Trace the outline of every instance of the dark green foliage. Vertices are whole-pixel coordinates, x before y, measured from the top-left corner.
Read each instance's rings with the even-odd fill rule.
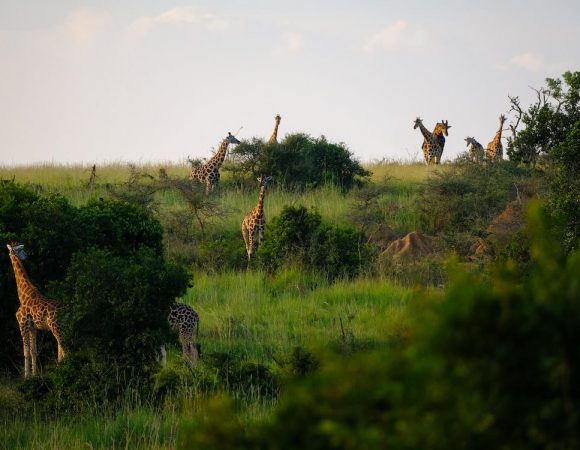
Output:
[[[222,390],[231,392],[235,392],[237,396],[248,396],[273,397],[277,395],[279,387],[277,381],[269,368],[261,364],[245,360],[238,354],[234,352],[227,353],[212,353],[204,356],[204,364],[207,370],[211,371],[216,375],[217,381],[215,388],[218,387]]]
[[[243,142],[233,151],[234,159],[240,162],[230,169],[240,178],[240,173],[246,173],[253,179],[261,174],[269,174],[281,185],[290,188],[316,187],[329,183],[340,187],[344,190],[348,190],[356,183],[357,177],[365,177],[371,174],[363,169],[359,162],[353,159],[352,154],[344,143],[337,144],[328,142],[324,136],[316,139],[306,134],[299,133],[288,135],[281,143],[268,145],[255,138],[249,142]]]
[[[5,245],[14,240],[24,244],[29,257],[25,264],[28,274],[41,290],[45,288],[47,281],[63,278],[72,254],[80,246],[79,229],[75,209],[63,197],[56,195],[40,197],[24,187],[13,183],[0,184],[0,340],[3,344],[3,350],[0,354],[0,372],[14,371],[22,366],[22,344],[19,329],[14,315],[19,305],[13,269]],[[52,339],[46,339],[44,347],[41,343],[41,363],[48,359],[55,359],[56,347]]]
[[[272,219],[268,226],[264,242],[258,252],[259,257],[265,267],[269,270],[274,270],[283,265],[297,264],[307,270],[320,271],[326,275],[330,280],[340,277],[354,277],[372,262],[372,251],[361,233],[350,228],[331,226],[323,222],[320,215],[315,212],[310,212],[303,206],[296,207],[286,206],[278,216]]]
[[[578,120],[564,140],[553,149],[551,154],[556,164],[556,172],[552,184],[552,194],[550,200],[551,211],[562,224],[565,245],[569,249],[577,249],[580,236],[580,120]]]
[[[460,232],[469,230],[474,235],[482,234],[492,218],[500,212],[509,201],[516,199],[517,192],[514,184],[530,176],[527,171],[508,161],[482,166],[465,159],[457,161],[442,171],[436,172],[421,186],[417,205],[424,232],[431,233],[441,233]]]
[[[161,254],[163,250],[162,240],[163,230],[159,222],[151,217],[144,209],[136,205],[125,202],[106,200],[93,200],[78,210],[79,222],[83,238],[83,248],[92,246],[112,249],[115,253],[126,254],[135,251],[142,246],[148,247]]]
[[[95,391],[95,400],[112,400],[130,384],[143,383],[157,366],[155,359],[160,345],[169,340],[167,317],[170,305],[176,297],[183,293],[187,284],[187,276],[182,270],[166,264],[162,256],[153,248],[142,246],[135,250],[123,252],[122,248],[110,249],[90,249],[85,252],[76,254],[72,260],[65,280],[54,287],[64,307],[61,314],[63,325],[63,335],[68,348],[67,363],[58,367],[56,389],[65,397],[75,400],[78,390],[69,388],[71,384],[84,385],[83,376],[91,378],[90,389]],[[85,367],[81,372],[79,366]]]
[[[229,269],[239,270],[247,267],[247,258],[243,240],[240,235],[239,230],[235,229],[228,232],[207,236],[206,239],[199,243],[195,265],[200,269],[212,273],[219,273]]]
[[[414,314],[413,337],[406,344],[384,350],[326,359],[319,370],[285,388],[272,419],[246,431],[239,427],[230,430],[229,440],[239,448],[266,449],[359,449],[406,448],[410,449],[491,448],[529,449],[534,448],[578,448],[580,444],[580,290],[580,252],[571,253],[567,258],[554,241],[554,235],[542,210],[535,205],[529,219],[532,259],[528,276],[523,277],[512,262],[498,266],[491,283],[455,269],[450,288],[444,297],[422,296],[413,301]],[[237,420],[232,404],[221,403],[219,415],[205,415],[204,420],[180,436],[184,442],[202,435],[207,448],[216,448],[223,435],[215,426],[222,416]]]
[[[526,110],[521,106],[518,97],[510,98],[512,106],[511,110],[516,113],[517,118],[521,123],[511,126],[513,137],[508,137],[507,153],[512,160],[534,165],[540,156],[549,154],[559,143],[563,141],[580,118],[580,72],[576,72],[566,72],[562,75],[562,79],[546,79],[547,87],[536,90],[538,100]]]

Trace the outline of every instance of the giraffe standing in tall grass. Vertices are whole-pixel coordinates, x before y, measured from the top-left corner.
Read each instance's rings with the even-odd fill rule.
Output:
[[[258,178],[260,189],[257,206],[245,217],[242,223],[242,233],[246,248],[248,258],[248,262],[250,262],[254,247],[259,248],[263,239],[265,225],[266,221],[263,209],[266,189],[272,177],[263,175]]]

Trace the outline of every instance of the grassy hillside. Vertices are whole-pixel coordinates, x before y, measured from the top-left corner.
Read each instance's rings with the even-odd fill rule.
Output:
[[[121,406],[91,407],[91,399],[87,397],[82,413],[72,422],[67,412],[47,414],[43,406],[35,407],[29,392],[21,389],[19,380],[6,379],[0,384],[0,441],[6,448],[174,448],[179,427],[195,413],[202,411],[206,401],[216,393],[225,391],[239,402],[244,428],[268,416],[277,402],[277,393],[286,377],[302,370],[328,350],[344,355],[360,351],[399,345],[413,332],[409,328],[409,302],[414,301],[413,284],[439,283],[443,260],[449,249],[443,249],[435,260],[391,267],[390,272],[378,273],[374,268],[366,276],[329,283],[323,275],[301,270],[299,267],[285,266],[274,275],[257,268],[210,270],[199,264],[191,265],[192,286],[180,301],[195,307],[201,318],[200,336],[203,358],[193,372],[188,371],[175,344],[170,350],[168,366],[156,376],[157,391],[166,393],[161,403],[155,395],[144,397],[128,393]],[[422,228],[419,207],[420,189],[433,176],[452,169],[445,167],[427,168],[422,164],[381,163],[364,167],[372,172],[371,185],[383,189],[373,205],[374,211],[364,211],[361,196],[366,188],[354,189],[346,194],[331,185],[316,189],[286,190],[282,186],[272,185],[266,198],[265,213],[268,219],[276,217],[286,205],[304,205],[319,213],[326,222],[333,225],[357,226],[352,216],[363,207],[363,212],[372,212],[375,223],[386,224],[394,237]],[[166,226],[166,251],[171,255],[199,254],[202,242],[232,242],[244,262],[240,220],[256,205],[257,190],[234,186],[227,171],[222,177],[222,186],[214,198],[224,214],[209,222],[207,235],[202,235],[192,218],[185,200],[174,190],[160,189],[154,195],[154,214]],[[91,166],[41,165],[32,167],[0,167],[0,179],[21,182],[42,195],[58,194],[66,197],[74,206],[84,206],[91,199],[110,198],[113,191],[126,187],[132,168],[121,163],[97,167],[97,178],[93,185],[88,184]],[[154,183],[162,167],[170,177],[185,178],[189,171],[186,165],[160,164],[135,168],[139,173],[151,175],[141,179],[142,184]],[[181,232],[172,231],[175,217],[185,217],[189,223]]]

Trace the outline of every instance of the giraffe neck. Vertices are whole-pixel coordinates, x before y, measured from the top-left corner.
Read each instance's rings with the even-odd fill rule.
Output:
[[[493,141],[496,146],[501,140],[503,125],[503,121],[500,121],[500,123],[498,131],[497,131]]]
[[[432,142],[433,138],[433,134],[420,122],[419,121],[419,126],[420,130],[424,137],[426,139],[430,142]]]
[[[266,189],[266,187],[265,186],[261,186],[257,205],[255,209],[256,213],[260,216],[263,212],[263,207]]]
[[[215,168],[219,168],[223,164],[226,154],[229,143],[228,137],[222,141],[222,142],[218,150],[215,155],[211,158],[207,165],[212,167]]]
[[[275,123],[275,126],[272,134],[268,142],[271,144],[277,142],[277,135],[280,121],[279,123],[278,119]]]
[[[21,260],[13,254],[10,254],[10,258],[12,263],[16,281],[19,300],[22,302],[22,300],[25,296],[23,295],[25,291],[31,289],[36,291],[37,289],[31,281],[23,265]]]

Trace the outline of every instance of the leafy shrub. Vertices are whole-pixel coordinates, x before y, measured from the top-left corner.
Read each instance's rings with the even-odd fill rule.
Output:
[[[183,294],[187,283],[187,276],[183,271],[167,264],[153,249],[143,246],[121,257],[110,250],[93,248],[73,256],[65,281],[55,287],[64,306],[62,311],[63,333],[69,352],[67,359],[83,358],[92,361],[99,372],[95,377],[105,380],[108,374],[116,372],[122,383],[127,379],[147,378],[156,366],[155,357],[160,345],[166,341],[169,333],[167,319],[169,308],[175,297]],[[66,372],[66,365],[58,371]]]
[[[296,207],[286,206],[277,217],[273,218],[268,226],[263,245],[258,251],[258,255],[262,263],[268,270],[275,271],[279,266],[297,264],[307,270],[323,272],[330,280],[340,277],[352,277],[360,273],[372,260],[372,253],[362,234],[351,228],[331,226],[322,222],[321,216],[314,212],[310,212],[303,206]]]
[[[556,164],[556,173],[552,183],[552,194],[550,198],[550,208],[553,215],[562,223],[564,240],[567,249],[577,249],[580,238],[580,120],[578,120],[564,140],[553,149],[552,156]]]
[[[417,204],[424,232],[431,233],[448,232],[462,232],[468,230],[474,235],[482,234],[490,220],[504,208],[508,201],[516,198],[517,192],[513,184],[528,176],[528,172],[508,161],[484,166],[465,160],[459,160],[442,170],[435,173],[421,186]]]
[[[111,249],[118,254],[125,254],[135,251],[142,245],[152,249],[160,255],[163,251],[162,239],[163,235],[163,230],[159,222],[151,217],[147,211],[136,205],[122,201],[102,200],[93,200],[78,210],[79,224],[83,234],[83,248],[94,247]]]
[[[244,172],[253,179],[261,174],[271,175],[281,184],[290,188],[316,187],[329,183],[340,187],[344,190],[348,190],[356,183],[357,177],[365,177],[371,175],[354,159],[352,154],[344,143],[337,144],[328,142],[324,136],[316,139],[306,134],[300,133],[287,135],[283,141],[278,144],[267,145],[255,138],[251,141],[240,144],[233,152],[234,157],[239,163],[231,168],[239,179],[240,173]]]

